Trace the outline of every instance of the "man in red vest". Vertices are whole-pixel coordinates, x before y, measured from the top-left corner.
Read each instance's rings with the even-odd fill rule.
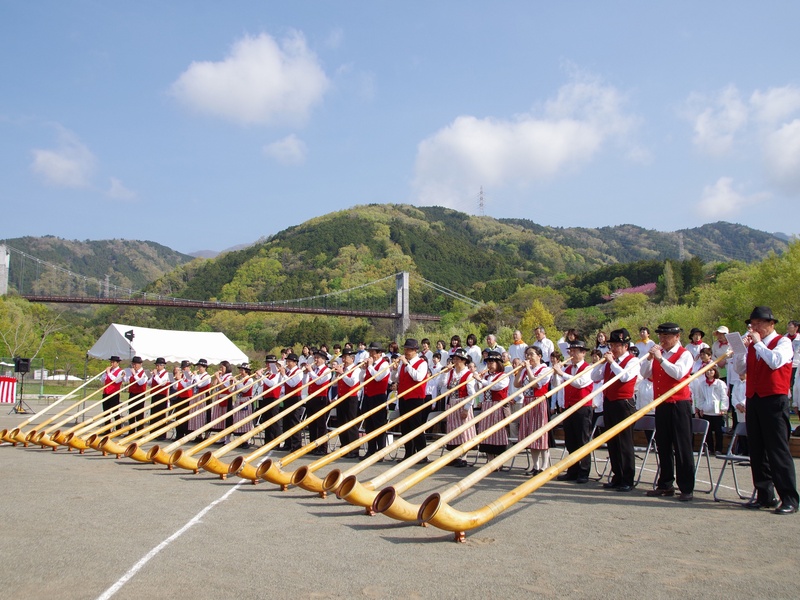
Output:
[[[428,377],[428,365],[426,359],[418,356],[419,345],[416,339],[409,338],[405,342],[398,364],[393,370],[393,380],[398,383],[397,391],[399,396],[403,394],[399,399],[399,414],[403,415],[422,405],[425,401],[426,393],[426,385],[422,382]],[[426,418],[425,411],[421,411],[400,424],[401,435],[406,435],[423,424]],[[426,448],[425,434],[424,432],[405,443],[404,459]]]
[[[680,492],[679,501],[692,501],[695,480],[694,471],[692,428],[692,405],[690,388],[684,383],[690,376],[694,360],[691,353],[680,344],[680,334],[682,330],[677,323],[667,322],[658,326],[656,332],[660,342],[649,349],[641,370],[642,378],[652,378],[655,399],[676,387],[680,389],[655,408],[656,440],[660,469],[657,487],[647,491],[646,496],[674,496],[676,481]]]
[[[101,382],[103,386],[103,397],[102,406],[104,411],[109,410],[119,405],[120,401],[120,391],[125,375],[124,371],[119,366],[120,360],[119,356],[114,355],[109,358],[110,365],[106,369],[101,378]],[[112,420],[116,420],[115,416]]]
[[[362,403],[362,412],[367,412],[380,405],[386,405],[391,363],[384,355],[382,345],[377,342],[371,342],[367,349],[369,354],[367,359],[367,363],[362,375],[365,381],[372,378],[364,387],[364,395]],[[365,419],[364,429],[367,434],[387,423],[387,412],[383,410]],[[386,446],[386,436],[384,432],[368,442],[367,452],[363,458],[370,456]]]
[[[630,367],[637,362],[629,351],[631,336],[626,328],[610,331],[608,344],[610,349],[604,356],[606,362],[595,367],[592,372],[592,379],[597,382],[607,382],[621,373],[619,378],[604,391],[603,412],[605,427],[609,428],[619,423],[634,413],[636,409],[634,397],[637,378],[640,369]],[[632,424],[607,442],[613,475],[611,481],[603,484],[604,488],[628,493],[633,489],[635,472],[635,454],[633,440],[633,425]]]
[[[584,401],[593,390],[593,385],[590,366],[584,360],[587,348],[582,339],[570,342],[568,350],[572,364],[563,369],[558,365],[553,366],[554,371],[564,379],[569,379],[581,372],[579,377],[570,383],[564,390],[564,408],[568,409],[575,405],[583,403],[581,407],[563,422],[565,447],[569,453],[573,453],[588,443],[591,432],[593,408],[591,402]],[[588,455],[572,466],[565,473],[558,476],[557,481],[574,481],[579,484],[587,484],[591,465],[591,457]]]
[[[746,422],[752,477],[757,493],[756,498],[746,504],[747,509],[775,508],[774,513],[782,515],[796,513],[800,503],[797,490],[795,469],[788,442],[790,431],[788,392],[791,378],[793,350],[790,340],[774,331],[777,320],[768,306],[756,306],[746,322],[752,329],[744,338],[747,354],[735,356],[734,370],[740,374],[746,373]],[[781,500],[780,506],[774,496],[776,490]]]
[[[142,365],[144,360],[139,356],[134,356],[131,360],[131,367],[125,371],[125,381],[129,384],[128,389],[129,399],[134,401],[141,399],[140,403],[133,407],[129,406],[128,413],[137,412],[144,404],[144,399],[140,398],[146,393],[147,389],[148,376]],[[141,427],[139,424],[143,417],[143,412],[131,418],[136,425],[133,431],[138,431]]]

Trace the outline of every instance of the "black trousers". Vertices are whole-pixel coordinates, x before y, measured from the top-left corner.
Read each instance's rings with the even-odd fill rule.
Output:
[[[635,477],[635,455],[633,439],[633,425],[630,425],[608,441],[607,446],[613,474],[611,484],[633,486]],[[635,412],[635,403],[634,399],[612,400],[605,399],[603,412],[605,428],[607,429],[621,422]]]
[[[692,493],[694,488],[694,466],[692,424],[692,402],[687,400],[670,403],[663,403],[656,407],[655,412],[656,433],[655,433],[660,469],[657,487],[661,489],[672,488],[676,482],[681,492],[686,493]]]
[[[264,444],[271,442],[279,436],[281,432],[281,424],[280,419],[268,426],[264,431]],[[263,412],[259,418],[259,423],[263,423],[273,418],[280,410],[280,403],[264,413]],[[262,398],[257,401],[258,411],[274,402],[277,398]]]
[[[300,423],[300,408],[298,407],[285,415],[282,419],[283,431],[285,432]],[[302,431],[300,430],[290,436],[284,443],[284,448],[292,450],[299,449],[302,445]],[[284,409],[297,405],[302,399],[300,395],[298,395],[285,399],[283,403]]]
[[[309,435],[310,440],[313,441],[325,435],[327,432],[326,422],[327,412],[320,414],[328,405],[328,400],[327,396],[319,396],[313,398],[307,402],[307,413],[309,418],[314,419],[308,423]],[[320,445],[319,448],[327,453],[327,442]],[[312,418],[317,414],[317,418]]]
[[[722,453],[724,451],[723,446],[723,435],[724,415],[705,415],[701,418],[709,422],[709,430],[707,439],[707,443],[710,450],[712,452]]]
[[[757,499],[763,502],[772,500],[776,491],[783,502],[798,506],[798,496],[794,463],[789,448],[789,436],[791,432],[789,417],[789,399],[787,395],[776,395],[761,397],[754,395],[746,401],[746,424],[752,476],[754,485],[757,491]]]
[[[142,401],[131,409],[129,403],[128,414],[137,412],[144,408],[146,400],[144,400],[140,397],[145,395],[147,393],[130,395],[129,396],[129,402],[132,398],[134,403],[140,400]],[[135,414],[129,418],[129,425],[136,424],[134,431],[138,431],[141,427],[140,421],[144,418],[144,412],[140,412],[139,414]]]
[[[400,423],[400,429],[403,436],[404,436],[425,423],[427,411],[421,410],[416,414]],[[405,442],[404,446],[406,458],[424,449],[426,446],[425,432],[424,431],[413,438]],[[409,399],[401,398],[399,401],[399,413],[402,416],[425,404],[426,399]]]
[[[342,425],[357,418],[358,414],[358,399],[357,395],[352,395],[344,400],[342,403],[337,406],[337,420],[339,425]],[[358,423],[346,430],[341,432],[339,436],[342,447],[355,441],[358,437]]]
[[[387,423],[387,419],[388,415],[386,410],[380,410],[365,420],[364,425],[365,433],[369,434]],[[387,393],[371,396],[364,395],[362,406],[362,412],[367,412],[378,406],[385,406],[387,399]],[[367,455],[373,454],[386,446],[386,435],[383,433],[368,442],[367,451]]]
[[[120,404],[120,396],[119,392],[109,395],[103,394],[103,398],[102,405],[103,411],[107,411],[116,407]],[[117,414],[113,414],[108,422],[116,420],[120,416]]]
[[[591,430],[593,407],[589,405],[580,408],[563,422],[564,438],[566,448],[570,455],[588,443],[591,434]],[[591,465],[591,457],[588,455],[567,469],[567,474],[574,477],[588,477]]]

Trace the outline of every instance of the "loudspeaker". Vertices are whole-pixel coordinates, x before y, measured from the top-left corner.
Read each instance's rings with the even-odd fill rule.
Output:
[[[22,373],[28,373],[30,370],[30,358],[24,358],[14,357],[14,368],[15,372]]]

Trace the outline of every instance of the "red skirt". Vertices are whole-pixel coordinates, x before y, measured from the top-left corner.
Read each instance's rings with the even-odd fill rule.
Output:
[[[547,405],[547,400],[545,397],[537,406],[523,414],[519,422],[519,439],[521,440],[547,424],[549,420]],[[549,449],[549,437],[546,432],[527,447],[532,450],[545,450]],[[523,407],[527,406],[539,399],[532,396],[524,395]]]

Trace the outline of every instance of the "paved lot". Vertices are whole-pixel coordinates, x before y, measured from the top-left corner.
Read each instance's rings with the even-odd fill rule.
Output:
[[[607,598],[612,597],[748,597],[797,598],[800,515],[783,517],[716,502],[700,492],[693,503],[643,497],[645,487],[627,495],[604,491],[596,481],[583,486],[552,481],[482,528],[469,532],[466,544],[454,544],[450,533],[394,521],[382,515],[371,517],[334,497],[324,500],[297,488],[284,493],[266,482],[254,486],[237,479],[222,481],[205,472],[199,475],[98,455],[5,446],[0,446],[0,598],[323,598],[349,596],[359,598],[553,597]],[[470,510],[487,504],[525,479],[520,470],[490,476],[454,503],[459,509]],[[403,496],[416,502],[465,476],[464,469],[447,468]],[[23,418],[2,413],[0,427],[12,426]],[[384,465],[376,465],[361,480],[379,472]],[[712,461],[715,479],[721,461]]]

